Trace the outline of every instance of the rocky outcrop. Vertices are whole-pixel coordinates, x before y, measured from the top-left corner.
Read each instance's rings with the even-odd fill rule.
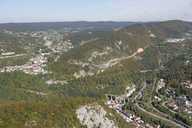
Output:
[[[108,119],[106,115],[108,113],[99,105],[85,105],[87,106],[83,106],[76,110],[76,112],[77,116],[80,121],[80,123],[83,125],[88,127],[86,128],[118,128],[115,124],[113,120]]]

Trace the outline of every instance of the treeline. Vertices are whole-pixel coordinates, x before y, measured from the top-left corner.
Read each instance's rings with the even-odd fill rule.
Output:
[[[94,102],[94,99],[83,98],[79,97],[73,98],[62,98],[60,97],[58,101],[58,99],[54,99],[45,101],[33,101],[35,102],[27,101],[0,101],[1,105],[0,106],[0,127],[5,128],[51,128],[55,127],[60,128],[70,128],[74,127],[79,128],[83,128],[79,122],[79,120],[78,120],[75,112],[77,108],[81,105],[82,105]]]

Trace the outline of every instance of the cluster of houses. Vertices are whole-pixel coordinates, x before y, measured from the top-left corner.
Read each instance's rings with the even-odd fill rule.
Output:
[[[165,87],[166,83],[165,83],[164,79],[160,79],[157,84],[156,92],[158,92],[161,88]]]
[[[123,110],[124,105],[130,100],[128,98],[135,92],[136,88],[135,87],[137,86],[133,85],[128,87],[127,87],[124,95],[119,96],[111,95],[106,95],[107,99],[106,105],[110,108],[116,111],[125,121],[129,123],[133,123],[136,127],[141,128],[154,128],[153,126],[149,124],[144,122],[141,118],[131,113],[129,113]],[[159,125],[158,127],[160,127]]]
[[[132,96],[132,94],[136,91],[136,87],[133,83],[133,85],[129,86],[125,89],[125,93],[122,95],[118,96],[107,94],[106,96],[108,100],[106,104],[110,107],[108,108],[121,108],[127,103],[129,99],[128,98]]]
[[[189,89],[192,89],[192,81],[188,80],[189,81],[185,81],[181,83],[182,85]]]
[[[11,72],[18,71],[22,71],[27,74],[35,75],[40,74],[46,74],[49,72],[45,70],[44,67],[46,67],[47,59],[45,56],[41,55],[37,55],[36,57],[30,59],[26,64],[22,65],[11,66],[7,66],[1,69],[0,68],[0,72]]]
[[[176,112],[184,112],[190,114],[192,117],[192,99],[189,97],[182,95],[184,96],[179,96],[173,99],[168,102],[167,103],[166,105],[171,109],[175,111]]]
[[[141,128],[154,128],[153,126],[149,124],[144,122],[141,118],[142,117],[139,117],[133,114],[126,112],[122,109],[125,104],[128,100],[126,96],[127,95],[121,96],[107,95],[108,99],[107,103],[105,104],[109,106],[108,107],[115,110],[125,121],[129,123],[133,123],[136,127]]]
[[[171,88],[166,88],[164,92],[165,92],[166,96],[169,97],[169,100],[164,102],[163,105],[164,106],[169,108],[172,112],[177,113],[175,112],[180,112],[188,114],[191,116],[192,116],[192,97],[184,95],[177,96],[175,91]],[[165,87],[165,83],[164,79],[160,79],[157,84],[157,88],[156,91],[157,93],[160,89]],[[188,89],[192,89],[192,82],[188,80],[189,81],[185,81],[180,84],[183,86],[184,86]],[[162,101],[162,99],[157,96],[153,97],[158,101]]]
[[[57,45],[52,46],[51,50],[54,52],[62,52],[62,51],[66,52],[75,47],[73,45],[71,41],[72,40],[67,40],[62,42],[55,44]]]
[[[45,47],[46,46],[51,50],[54,52],[66,52],[73,48],[74,48],[72,41],[70,39],[69,37],[68,39],[69,33],[67,32],[62,33],[52,30],[51,31],[43,33],[41,36],[45,43]]]
[[[192,117],[192,97],[190,96],[183,95],[177,96],[175,91],[173,89],[169,88],[167,88],[166,90],[165,88],[165,93],[168,98],[169,96],[169,100],[163,103],[167,103],[165,105],[171,110],[173,110],[175,112],[183,112],[191,115]],[[181,83],[181,85],[186,87],[188,89],[192,89],[192,83],[189,79],[188,81],[185,81]],[[165,87],[165,83],[163,79],[161,79],[160,81],[159,79],[157,90],[161,89],[161,88]],[[161,99],[160,98],[156,96],[155,99],[159,101],[161,101]]]

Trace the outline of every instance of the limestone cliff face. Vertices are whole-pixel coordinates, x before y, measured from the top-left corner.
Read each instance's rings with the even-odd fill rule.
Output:
[[[87,126],[87,128],[118,128],[115,124],[113,120],[108,119],[106,116],[107,112],[99,105],[85,105],[87,106],[83,106],[76,110],[76,112],[77,116],[80,121],[81,124]]]

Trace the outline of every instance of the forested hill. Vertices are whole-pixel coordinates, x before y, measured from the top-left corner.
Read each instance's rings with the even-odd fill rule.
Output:
[[[183,21],[172,21],[141,23],[121,22],[69,22],[47,23],[26,23],[0,24],[0,127],[7,128],[77,128],[87,127],[80,120],[83,118],[90,120],[84,123],[97,123],[93,126],[105,126],[109,124],[112,128],[134,128],[138,125],[145,127],[152,126],[157,128],[159,124],[162,128],[171,128],[183,125],[192,125],[190,112],[191,108],[187,106],[192,100],[191,94],[192,84],[192,23]],[[132,120],[128,123],[127,119]],[[176,106],[176,109],[172,109]]]

